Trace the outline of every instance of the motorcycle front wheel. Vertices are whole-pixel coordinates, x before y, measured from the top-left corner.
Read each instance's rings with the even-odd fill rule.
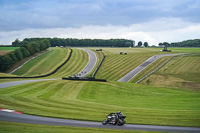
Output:
[[[107,124],[107,119],[106,119],[102,121],[102,124],[105,125]]]
[[[119,126],[123,126],[125,124],[125,120],[123,119],[119,119],[117,122],[118,127]]]

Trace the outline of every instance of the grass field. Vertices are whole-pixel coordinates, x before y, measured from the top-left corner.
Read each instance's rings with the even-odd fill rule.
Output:
[[[73,48],[72,47],[73,52],[71,57],[69,61],[63,66],[58,70],[58,72],[48,77],[51,78],[59,78],[71,76],[78,73],[82,70],[83,70],[86,65],[87,65],[89,58],[88,54],[84,51],[79,49]]]
[[[38,75],[42,75],[47,73],[55,69],[60,63],[65,61],[68,57],[69,51],[69,49],[61,48],[51,48],[52,50],[41,55],[36,58],[33,59],[27,63],[22,67],[13,73],[16,75],[31,76]]]
[[[6,122],[0,121],[0,125],[1,125],[0,129],[0,133],[14,133],[12,132],[19,133],[38,133],[81,133],[100,133],[104,132],[111,133],[122,133],[120,132],[127,133],[147,133],[147,131],[139,131],[121,130],[106,129],[94,128],[85,128],[77,127],[59,126],[53,126],[32,124],[26,124],[20,123]],[[156,131],[152,132],[148,131],[148,133],[156,133],[154,132]],[[159,133],[159,132],[155,132],[157,133]]]
[[[155,69],[158,68],[158,67],[172,57],[168,56],[167,57],[163,57],[157,60],[151,64],[139,73],[133,78],[128,82],[134,83],[138,82],[137,81],[145,76],[151,72]]]
[[[105,83],[97,82],[87,82],[59,80],[46,81],[36,82],[0,89],[0,107],[17,110],[29,114],[52,117],[94,121],[101,121],[111,112],[122,111],[127,117],[126,119],[127,123],[138,124],[164,125],[200,127],[200,85],[199,78],[200,72],[200,56],[188,56],[175,58],[164,67],[147,79],[143,81],[141,85],[137,85],[133,83],[157,67],[168,59],[170,57],[165,57],[158,60],[144,70],[128,83],[115,82],[117,80],[136,67],[145,60],[154,55],[166,53],[158,51],[162,48],[103,48],[103,52],[95,52],[96,48],[89,48],[97,54],[98,64],[104,54],[106,57],[95,78],[101,78],[109,80]],[[5,122],[1,122],[0,132],[13,132],[10,130],[15,129],[17,133],[21,131],[28,132],[36,131],[45,132],[65,132],[66,130],[69,132],[116,132],[119,130],[113,130],[85,128],[79,128],[56,126],[50,126],[26,124]],[[47,78],[60,78],[66,76],[70,76],[81,71],[84,68],[88,61],[88,54],[82,50],[73,48],[73,53],[70,60],[56,73]],[[168,48],[173,51],[170,53],[193,53],[200,52],[200,48]],[[44,68],[33,64],[41,64],[45,62],[45,57],[48,61],[56,56],[45,56],[40,58],[35,62],[31,65],[38,68],[32,71]],[[60,58],[59,64],[68,56],[69,51],[65,51]],[[119,55],[120,51],[128,53],[126,55]],[[52,65],[51,70],[55,68],[55,63],[53,60]],[[0,80],[0,82],[6,82],[12,80]],[[28,73],[28,71],[24,71],[24,75]],[[122,131],[126,133],[130,131]],[[53,55],[57,54],[58,51]]]
[[[183,88],[196,89],[200,89],[200,55],[193,55],[191,56],[177,57],[172,60],[162,68],[154,74],[148,78],[144,81],[141,83],[157,86],[161,86],[172,87]]]
[[[199,104],[200,100],[200,95],[199,91],[194,91],[186,90],[155,87],[149,87],[141,85],[134,85],[130,83],[110,82],[103,83],[97,82],[79,82],[77,81],[54,80],[48,81],[35,82],[7,88],[0,90],[0,108],[7,108],[21,111],[27,114],[31,114],[45,116],[74,119],[94,121],[102,121],[110,112],[121,111],[127,116],[127,123],[142,124],[164,125],[185,126],[191,126],[200,127],[200,108]]]
[[[154,55],[161,54],[166,54],[166,52],[161,52],[159,51],[163,48],[103,48],[103,51],[106,56],[106,57],[99,71],[96,76],[97,78],[111,80],[118,80],[129,72],[135,68],[144,61],[150,57]],[[200,52],[200,49],[196,48],[168,48],[172,50],[173,51],[169,53],[185,53],[196,52]],[[120,51],[124,53],[127,53],[127,55],[119,55]]]
[[[0,47],[0,55],[3,55],[11,51],[15,51],[13,50],[20,48],[18,47]]]

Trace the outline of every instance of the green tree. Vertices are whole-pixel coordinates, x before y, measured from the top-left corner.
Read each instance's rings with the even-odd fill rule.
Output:
[[[129,47],[133,46],[132,42],[128,41],[126,42],[125,43],[125,47]]]
[[[7,54],[3,56],[0,56],[0,71],[2,72],[6,72],[6,70],[8,70],[12,65],[12,60],[8,54]]]
[[[40,47],[40,51],[42,51],[46,49],[46,46],[44,42],[43,41],[39,41]]]
[[[161,47],[163,46],[163,43],[161,43],[157,44]]]
[[[6,57],[1,55],[0,56],[0,72],[5,72],[7,66]]]
[[[12,41],[12,45],[15,47],[20,47],[21,45],[21,41],[17,38],[13,43]]]
[[[29,51],[24,47],[20,47],[21,53],[22,51],[23,58],[29,57],[30,55]]]
[[[142,42],[140,40],[138,43],[138,47],[141,47],[142,46]]]
[[[49,40],[45,39],[42,40],[43,42],[46,46],[45,50],[46,49],[49,48],[51,45]]]
[[[144,47],[148,47],[148,43],[146,41],[144,44]]]
[[[33,47],[29,42],[28,44],[24,46],[29,52],[31,56],[32,54],[33,56],[34,52]]]
[[[168,47],[169,43],[168,42],[164,42],[163,45],[166,47]]]
[[[16,63],[18,60],[16,56],[14,51],[12,51],[8,53],[8,55],[11,59],[12,61],[12,65]]]
[[[20,49],[16,49],[14,52],[17,59],[19,60],[23,59],[23,57],[22,53]]]

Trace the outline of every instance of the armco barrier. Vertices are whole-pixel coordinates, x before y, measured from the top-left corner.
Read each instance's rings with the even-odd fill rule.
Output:
[[[97,68],[93,74],[92,77],[94,78],[96,74],[104,60],[106,56],[103,56],[103,57]]]
[[[71,57],[72,51],[73,53],[72,49],[70,49],[70,53],[66,61],[64,62],[53,71],[47,74],[38,76],[26,77],[0,77],[0,79],[21,79],[34,78],[40,78],[49,76],[57,72],[62,66],[68,62]]]
[[[157,71],[170,61],[175,57],[181,56],[194,55],[200,54],[200,53],[190,53],[186,54],[182,54],[174,56],[169,59],[157,68],[155,69],[151,72],[137,81],[136,84],[140,83],[142,81]]]
[[[66,78],[64,77],[61,79],[66,80],[70,80],[83,81],[93,81],[106,82],[106,80],[104,79],[97,79],[93,78],[79,77],[72,77]]]

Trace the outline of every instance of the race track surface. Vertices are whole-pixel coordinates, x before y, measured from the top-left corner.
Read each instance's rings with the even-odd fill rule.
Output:
[[[140,65],[127,74],[125,76],[118,80],[120,82],[128,82],[140,72],[144,69],[149,65],[158,59],[165,56],[170,56],[181,55],[179,54],[162,54],[160,55],[156,55],[151,57],[145,61]]]
[[[80,72],[77,74],[77,77],[84,77],[86,75],[95,67],[97,60],[96,54],[92,51],[88,49],[78,48],[79,49],[83,50],[87,52],[89,56],[89,61],[85,68]]]
[[[38,79],[36,80],[28,80],[18,81],[8,82],[4,83],[0,83],[0,89],[3,88],[14,86],[26,83],[33,82],[41,81],[50,80],[57,80],[55,79]]]
[[[175,132],[194,133],[198,133],[200,132],[200,128],[184,127],[163,126],[142,125],[125,124],[124,126],[106,125],[102,125],[101,122],[96,122],[82,121],[63,119],[54,118],[35,116],[22,114],[18,114],[0,111],[0,121],[16,122],[23,123],[35,124],[48,125],[66,126],[81,127],[101,128],[109,129],[113,129],[132,130],[137,130],[150,131]]]

